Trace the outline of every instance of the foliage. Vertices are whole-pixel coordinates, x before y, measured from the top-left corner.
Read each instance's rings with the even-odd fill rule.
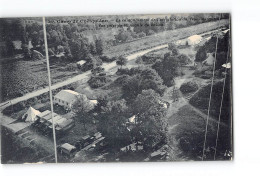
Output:
[[[162,101],[159,94],[157,94],[154,90],[148,89],[150,90],[143,90],[142,93],[137,96],[132,106],[133,112],[136,116],[136,124],[134,129],[133,130],[133,138],[137,140],[137,141],[141,141],[144,145],[144,150],[151,150],[159,143],[163,144],[167,143],[167,137],[168,125],[165,119],[166,111],[167,111],[163,105],[162,106]]]
[[[184,54],[180,54],[178,55],[178,59],[179,61],[181,66],[186,65],[190,63],[190,60],[188,56]]]
[[[97,55],[102,55],[103,53],[104,47],[104,43],[101,39],[97,39],[96,41],[95,39],[95,43],[96,51]]]
[[[92,76],[88,82],[91,88],[98,88],[103,86],[109,81],[110,81],[107,77],[103,76]]]
[[[197,62],[201,62],[205,60],[207,57],[207,53],[204,47],[200,47],[197,52],[195,57],[195,61]]]
[[[165,90],[165,86],[162,84],[163,82],[159,75],[158,75],[154,69],[149,68],[145,68],[139,67],[141,68],[136,68],[133,76],[126,80],[126,82],[123,86],[122,88],[123,92],[123,96],[127,101],[131,101],[135,99],[138,94],[140,94],[143,90],[152,89],[161,95],[163,95],[163,94]]]
[[[100,59],[104,62],[112,62],[116,60],[116,57],[110,57],[106,56],[102,55],[104,56],[100,56]]]
[[[146,36],[146,33],[144,32],[140,32],[139,34],[138,32],[138,37],[141,38]]]
[[[152,30],[149,30],[147,34],[148,35],[152,35],[156,33]]]
[[[138,61],[136,62],[147,64],[153,64],[157,61],[159,61],[163,59],[161,56],[154,54],[146,54],[142,56],[137,59]]]
[[[172,86],[173,80],[176,76],[180,75],[179,67],[180,63],[177,57],[178,56],[170,56],[166,55],[163,60],[157,62],[151,67],[154,69],[155,69],[163,80],[163,83],[167,86]]]
[[[122,65],[123,66],[127,64],[127,58],[123,56],[119,56],[117,59],[116,64],[121,66],[122,69]]]
[[[118,43],[125,42],[133,39],[133,38],[130,31],[128,31],[120,30],[118,34],[116,36],[115,34],[115,39],[116,39]]]
[[[91,70],[91,73],[94,75],[100,74],[98,73],[103,73],[105,69],[102,67],[98,66],[94,68]]]
[[[100,119],[98,125],[98,129],[103,135],[103,136],[107,138],[110,146],[113,150],[120,149],[118,148],[122,147],[130,141],[130,136],[128,130],[127,132],[126,124],[128,107],[126,106],[126,102],[124,99],[116,101],[111,101],[107,102],[105,106],[102,106],[102,111]]]
[[[78,117],[81,123],[82,122],[84,126],[84,127],[86,131],[86,122],[91,120],[93,120],[88,118],[90,117],[89,113],[92,109],[93,111],[94,106],[87,98],[85,95],[80,95],[76,98],[78,99],[74,102],[73,101],[72,107],[72,111],[77,115],[77,119]]]
[[[183,83],[180,88],[180,91],[185,94],[185,93],[189,93],[194,92],[198,90],[198,84],[194,81],[188,81],[190,82]]]
[[[168,48],[171,52],[173,56],[179,55],[179,52],[175,44],[173,43],[168,43]]]

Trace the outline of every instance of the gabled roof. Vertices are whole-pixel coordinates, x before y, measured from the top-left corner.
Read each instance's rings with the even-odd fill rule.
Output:
[[[80,94],[76,92],[71,90],[61,90],[59,93],[54,96],[54,98],[56,98],[66,102],[70,103],[77,99],[77,96]]]

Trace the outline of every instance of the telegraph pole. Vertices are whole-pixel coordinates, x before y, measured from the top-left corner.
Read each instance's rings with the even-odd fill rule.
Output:
[[[50,68],[49,61],[48,48],[47,41],[46,26],[45,21],[45,17],[43,17],[43,24],[44,40],[45,50],[47,65],[48,76],[49,88],[50,101],[51,107],[52,126],[53,132],[54,149],[55,155],[55,161],[57,164],[57,153],[56,140],[55,127],[53,117],[53,111],[54,113],[53,106],[52,96],[51,83]]]

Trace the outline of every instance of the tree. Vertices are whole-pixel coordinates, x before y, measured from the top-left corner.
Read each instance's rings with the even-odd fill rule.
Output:
[[[102,40],[101,39],[97,39],[95,42],[96,52],[98,55],[102,55],[103,53],[104,48],[104,44]]]
[[[86,129],[86,122],[91,119],[88,119],[90,115],[90,111],[93,110],[94,106],[88,99],[85,95],[80,95],[76,98],[78,99],[72,104],[72,110],[75,114],[76,112],[76,114],[79,119],[81,123],[82,121],[85,131]]]
[[[111,148],[113,151],[117,150],[122,147],[128,143],[130,139],[129,136],[126,126],[127,116],[128,107],[126,106],[126,102],[123,98],[122,100],[114,101],[109,101],[106,105],[102,107],[102,111],[100,120],[98,124],[98,129],[107,139]]]
[[[24,56],[26,59],[30,59],[32,57],[32,53],[28,46],[29,45],[23,44],[22,45],[22,49]]]
[[[79,59],[81,51],[81,42],[78,40],[70,40],[69,44],[70,42],[70,49],[71,53],[74,58]]]
[[[6,43],[6,52],[7,56],[11,56],[14,55],[15,49],[13,42],[11,40],[7,40]]]
[[[126,57],[122,56],[118,57],[118,58],[116,62],[116,64],[121,66],[122,69],[123,64],[125,66],[126,65],[128,60],[127,59]]]
[[[120,43],[128,41],[132,39],[131,32],[122,30],[120,30],[120,31],[116,36],[115,34],[115,39]]]
[[[165,119],[166,114],[167,110],[164,105],[163,101],[161,100],[160,95],[153,90],[149,89],[150,90],[143,90],[142,93],[137,96],[133,104],[132,108],[134,113],[136,117],[136,124],[134,129],[133,130],[133,137],[136,142],[141,141],[144,145],[144,150],[152,150],[155,146],[159,145],[163,145],[167,143],[168,135],[167,137],[168,125]]]
[[[195,57],[195,61],[197,62],[201,62],[205,60],[207,57],[207,55],[205,47],[200,47],[197,52]]]
[[[150,68],[144,68],[140,67],[140,68],[131,69],[130,72],[133,72],[129,74],[134,74],[134,75],[125,81],[125,83],[122,88],[123,92],[123,96],[126,100],[130,102],[134,100],[138,94],[140,94],[143,90],[152,89],[161,95],[163,95],[163,94],[165,90],[165,86],[163,85],[163,81],[155,70]]]
[[[170,55],[171,56],[165,55],[164,59],[155,63],[152,67],[154,69],[155,69],[163,80],[163,82],[167,87],[172,86],[172,82],[175,77],[179,75],[180,75],[179,68],[180,63],[177,57],[178,56],[174,56]]]
[[[179,52],[175,44],[173,43],[168,43],[168,48],[172,53],[173,56],[179,55]]]
[[[102,67],[99,66],[94,68],[91,70],[91,73],[94,75],[96,75],[100,73],[104,72],[105,69]]]
[[[152,35],[156,33],[152,30],[149,30],[148,33],[148,35]]]
[[[188,56],[184,54],[180,54],[179,56],[178,54],[178,59],[180,63],[181,67],[182,66],[189,64],[190,60]]]
[[[179,63],[181,67],[180,66],[181,72],[182,74],[182,67],[190,63],[190,60],[188,56],[184,54],[179,54],[177,57],[179,61]]]
[[[146,33],[142,32],[141,32],[137,34],[139,38],[145,37],[146,35]]]

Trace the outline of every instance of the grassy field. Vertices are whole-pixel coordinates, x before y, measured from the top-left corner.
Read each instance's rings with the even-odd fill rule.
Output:
[[[27,93],[32,92],[36,90],[42,89],[48,86],[48,81],[47,66],[45,60],[34,60],[30,61],[20,59],[22,60],[14,60],[7,63],[0,62],[0,67],[1,72],[0,76],[1,86],[1,91],[0,102],[6,101],[6,100],[22,96]],[[69,70],[67,63],[62,63],[56,62],[51,64],[51,77],[52,83],[56,83],[67,79],[76,75],[80,73],[80,70]]]

